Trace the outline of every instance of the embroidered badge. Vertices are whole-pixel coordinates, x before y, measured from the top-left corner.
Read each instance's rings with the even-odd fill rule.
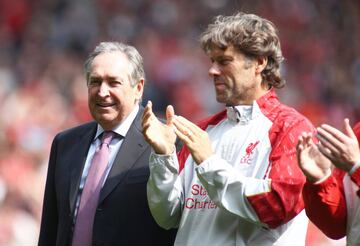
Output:
[[[259,141],[254,142],[256,143],[250,143],[246,149],[245,151],[246,151],[245,155],[240,159],[240,163],[243,164],[251,164],[252,160],[252,156],[253,152],[257,145],[258,145]]]

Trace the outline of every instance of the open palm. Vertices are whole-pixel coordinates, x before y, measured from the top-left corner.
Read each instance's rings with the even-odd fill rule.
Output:
[[[299,141],[297,147],[298,159],[299,165],[307,179],[312,182],[316,182],[321,180],[327,176],[331,173],[331,165],[332,165],[331,161],[320,152],[317,146],[313,142],[311,133],[304,133],[299,137]]]
[[[171,154],[175,149],[176,134],[173,129],[171,119],[174,114],[174,109],[170,106],[167,108],[166,113],[167,120],[166,124],[160,122],[154,114],[152,110],[152,105],[150,101],[144,111],[142,124],[143,128],[143,134],[146,140],[152,147],[157,154]]]

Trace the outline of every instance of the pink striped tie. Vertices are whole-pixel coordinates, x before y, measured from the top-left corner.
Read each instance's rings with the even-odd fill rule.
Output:
[[[87,178],[86,179],[85,183],[80,200],[80,203],[77,215],[74,232],[72,243],[72,246],[92,246],[92,239],[94,218],[99,198],[100,191],[102,186],[105,175],[105,171],[109,161],[109,145],[114,135],[113,131],[107,131],[102,134],[101,143],[97,149],[93,157]]]

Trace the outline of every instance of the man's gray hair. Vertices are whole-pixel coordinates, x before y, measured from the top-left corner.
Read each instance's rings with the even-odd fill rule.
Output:
[[[96,46],[92,53],[90,53],[87,59],[84,64],[85,75],[88,83],[90,75],[92,63],[95,57],[99,55],[104,53],[117,52],[121,52],[126,55],[129,61],[130,65],[129,77],[131,86],[135,86],[141,79],[145,79],[145,74],[143,64],[143,59],[135,47],[119,42],[102,42]]]

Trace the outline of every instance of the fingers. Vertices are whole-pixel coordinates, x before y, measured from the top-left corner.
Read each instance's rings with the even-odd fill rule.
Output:
[[[346,135],[353,139],[356,139],[356,136],[354,132],[353,131],[352,127],[350,125],[349,120],[350,119],[346,118],[344,120],[344,128]]]
[[[177,127],[182,130],[183,130],[183,134],[184,133],[188,132],[189,134],[187,135],[196,134],[203,131],[201,128],[200,128],[195,124],[185,118],[181,116],[177,116],[175,117],[174,118],[174,124],[176,124],[176,128]]]
[[[150,111],[148,110],[152,111],[152,102],[150,99],[147,103],[146,108],[145,106],[145,111]]]
[[[167,125],[171,125],[174,117],[175,115],[174,109],[172,105],[168,105],[166,109],[166,121]]]
[[[325,147],[320,143],[318,146],[319,151],[326,157],[331,160],[333,160],[333,158],[332,153],[333,153],[330,149]]]
[[[174,123],[174,129],[175,133],[179,139],[185,143],[187,145],[194,141],[194,134],[190,131]]]
[[[304,138],[302,135],[300,137],[299,135],[298,142],[296,147],[297,151],[297,155],[298,163],[301,167],[302,161],[302,155],[304,148]]]
[[[306,133],[301,133],[303,134],[299,136],[298,141],[298,142],[296,147],[299,153],[299,151],[301,152],[304,148],[305,143],[305,139],[304,134]]]
[[[174,128],[175,133],[179,139],[185,143],[187,145],[189,144],[191,135],[189,136],[185,134],[179,130],[177,129],[179,128]]]
[[[323,137],[326,140],[333,143],[335,145],[339,145],[340,142],[345,142],[347,139],[349,137],[339,130],[327,124],[322,124],[320,128],[319,126],[317,129],[318,131]]]
[[[300,136],[299,135],[297,147],[299,148],[303,148],[311,146],[313,144],[312,137],[312,133],[303,132]]]
[[[177,134],[181,140],[185,141],[189,139],[192,140],[193,140],[196,135],[201,134],[202,130],[196,125],[185,118],[181,116],[175,116],[173,119],[173,123],[176,129]]]
[[[310,147],[314,145],[313,139],[312,138],[313,136],[311,132],[305,134],[305,139],[306,147]]]
[[[324,124],[318,128],[318,137],[323,147],[322,150],[323,154],[332,154],[334,157],[338,157],[343,154],[348,152],[348,149],[355,144],[357,146],[357,139],[349,123],[349,119],[345,118],[344,121],[344,133],[329,125]]]
[[[149,101],[148,102],[144,109],[143,117],[143,121],[148,118],[152,115],[153,115],[152,107],[152,103],[153,102]]]
[[[302,154],[303,156],[303,151],[307,148],[312,147],[310,146],[314,145],[314,144],[312,140],[312,133],[303,132],[300,136],[299,135],[298,142],[296,147],[297,149],[297,153],[299,164],[301,164]]]
[[[144,110],[144,112],[142,118],[142,125],[143,129],[144,129],[148,128],[146,126],[149,124],[152,117],[155,117],[154,113],[153,115],[152,106],[152,102],[150,101],[149,100]]]
[[[343,133],[342,133],[336,129],[335,130],[337,131],[334,131],[334,128],[328,125],[321,125],[323,126],[317,128],[317,136],[321,143],[323,145],[328,148],[332,151],[336,151],[336,149],[340,149],[342,146],[342,142],[338,140],[341,138],[340,135],[341,133],[343,136]]]
[[[159,121],[155,115],[152,110],[152,102],[150,101],[149,100],[147,104],[145,107],[142,119],[142,130],[145,136],[147,137],[147,131],[151,126],[151,125],[159,123]]]

